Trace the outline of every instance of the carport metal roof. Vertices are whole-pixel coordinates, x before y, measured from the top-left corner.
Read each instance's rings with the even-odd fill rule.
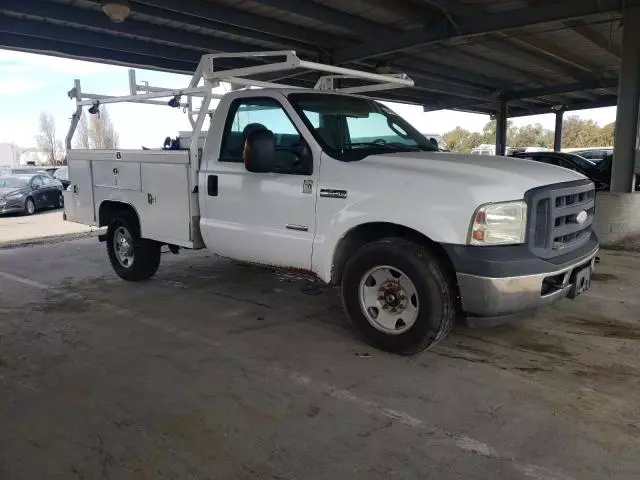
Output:
[[[102,12],[99,1],[77,0],[1,0],[0,5],[0,47],[192,74],[203,52],[295,49],[301,58],[380,72],[405,72],[415,80],[416,88],[394,90],[383,94],[389,100],[421,104],[427,110],[447,108],[491,114],[498,110],[502,98],[509,99],[509,116],[516,116],[615,105],[621,60],[622,8],[640,4],[640,0],[273,0],[131,0],[131,15],[121,24],[114,23]],[[313,86],[318,73],[265,75],[259,78],[299,86]],[[248,66],[251,60],[230,60],[224,67]]]

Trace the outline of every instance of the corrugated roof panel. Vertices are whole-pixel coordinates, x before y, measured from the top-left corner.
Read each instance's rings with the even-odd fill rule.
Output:
[[[596,22],[588,23],[586,25],[589,29],[602,35],[612,45],[620,47],[622,46],[622,31],[623,31],[621,18],[618,17]]]
[[[539,86],[539,82],[520,71],[513,69],[508,65],[487,60],[478,55],[469,55],[457,49],[442,48],[442,49],[426,52],[418,57],[435,65],[434,72],[437,73],[437,66],[442,65],[453,67],[486,76],[503,82],[523,86],[521,88]]]
[[[569,27],[530,35],[519,35],[516,37],[525,41],[536,40],[539,42],[552,43],[557,50],[561,53],[567,53],[563,57],[567,59],[567,62],[574,62],[578,65],[585,66],[596,75],[606,71],[614,71],[619,67],[619,63],[608,53],[597,47],[590,41]]]
[[[313,29],[336,35],[344,36],[349,35],[354,36],[355,33],[346,28],[324,23],[305,16],[299,15],[261,4],[252,0],[244,0],[240,1],[234,0],[207,0],[208,2],[221,4],[250,13],[292,24],[301,27]]]
[[[366,62],[370,69],[377,60],[405,63],[408,69],[414,56],[423,62],[416,62],[415,70],[429,70],[428,62],[436,67],[430,73],[437,73],[437,65],[441,65],[448,78],[464,81],[467,75],[476,79],[476,83],[492,88],[528,89],[544,86],[571,84],[585,80],[614,77],[619,73],[621,42],[620,12],[611,12],[572,20],[509,30],[471,37],[446,40],[425,46],[410,48]],[[295,8],[324,6],[338,12],[336,24],[308,15],[296,14],[258,0],[192,0],[211,5],[212,11],[218,4],[255,17],[255,23],[223,27],[221,22],[211,22],[186,15],[174,15],[180,21],[152,16],[155,7],[146,8],[147,15],[135,11],[135,3],[129,22],[120,27],[110,27],[99,19],[90,26],[79,27],[67,16],[70,38],[76,28],[129,38],[144,51],[142,42],[151,42],[202,51],[207,45],[210,36],[213,49],[218,43],[235,42],[228,47],[246,45],[250,48],[281,49],[291,45],[306,45],[297,34],[307,32],[314,40],[307,53],[367,39],[381,41],[375,33],[379,23],[380,39],[390,32],[423,28],[425,22],[442,18],[443,13],[429,0],[336,0],[298,0]],[[443,3],[449,14],[469,18],[482,12],[498,13],[527,7],[552,8],[565,0],[449,0]],[[549,96],[529,101],[535,103],[546,103],[609,99],[616,89],[606,88],[591,91]],[[67,5],[70,13],[78,8],[101,12],[99,2],[84,0],[48,0],[53,3]],[[149,26],[145,38],[135,35],[135,28],[145,28],[138,21],[164,27],[167,31],[163,41],[148,37],[152,31]],[[201,35],[191,37],[198,47],[185,44],[185,33]],[[175,1],[172,8],[189,7],[192,3]],[[259,33],[261,19],[270,33]],[[359,17],[362,21],[349,24],[350,16]],[[426,15],[409,15],[408,11],[424,11]],[[300,29],[293,36],[287,26]],[[26,32],[16,31],[17,35],[32,35],[32,31]],[[344,12],[344,21],[340,21],[340,12]],[[288,33],[292,38],[278,38]],[[35,26],[33,35],[37,36],[38,30]],[[96,30],[95,25],[105,26]],[[128,33],[117,33],[119,29]]]
[[[539,64],[533,63],[516,54],[517,50],[509,45],[509,54],[501,47],[501,43],[497,41],[488,41],[483,43],[474,44],[458,47],[461,51],[469,55],[479,57],[497,64],[503,64],[510,65],[517,69],[528,73],[537,79],[550,83],[570,83],[573,79],[569,77],[564,73],[553,69],[547,66],[543,69]]]
[[[408,19],[395,12],[393,8],[386,9],[375,7],[367,3],[366,0],[312,0],[316,3],[322,4],[337,10],[356,15],[376,23],[401,30],[413,28],[416,26],[416,21]]]
[[[132,13],[131,18],[166,27],[175,30],[176,40],[179,41],[180,31],[195,33],[212,37],[212,45],[217,38],[236,41],[247,45],[248,47],[253,46],[268,49],[281,49],[287,46],[284,39],[282,43],[257,40],[247,36],[242,36],[230,34],[215,29],[215,23],[211,22],[212,28],[205,28],[176,21],[172,21],[137,13]]]
[[[570,27],[584,38],[589,40],[594,49],[603,51],[606,54],[611,56],[615,62],[616,67],[620,65],[618,63],[621,55],[622,43],[622,28],[620,19],[608,19],[608,20],[591,23],[574,22]]]
[[[459,3],[467,8],[473,8],[482,9],[488,12],[502,12],[519,8],[530,6],[531,2],[524,0],[461,0]]]

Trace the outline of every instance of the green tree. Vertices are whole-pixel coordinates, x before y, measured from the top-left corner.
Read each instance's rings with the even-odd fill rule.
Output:
[[[614,144],[615,136],[615,121],[602,127],[600,132],[599,141],[599,146],[611,146]]]
[[[542,147],[551,148],[553,141],[553,132],[543,127],[540,123],[532,125],[531,124],[520,127],[512,127],[508,133],[507,144],[511,147]]]
[[[483,135],[478,132],[472,132],[457,126],[455,129],[443,135],[443,140],[445,145],[448,150],[459,152],[469,152],[474,148],[483,143]]]
[[[448,150],[455,151],[462,151],[462,149],[466,144],[471,134],[471,132],[467,130],[460,127],[456,127],[455,129],[445,133],[442,137],[445,145]]]
[[[481,136],[483,140],[479,143],[490,144],[495,144],[496,140],[497,124],[497,120],[491,120],[485,124]],[[507,123],[507,140],[512,136],[514,128],[512,121],[508,120]]]
[[[595,122],[591,120],[583,120],[574,115],[566,118],[563,124],[563,148],[582,148],[602,146],[610,146],[614,144],[615,128],[615,123],[611,123],[601,127]],[[471,132],[460,127],[444,134],[443,137],[446,147],[452,151],[467,152],[481,144],[494,144],[496,139],[496,121],[492,120],[484,125],[482,132]],[[512,147],[544,147],[553,148],[554,132],[545,128],[539,123],[516,127],[510,120],[507,124],[507,146]]]
[[[600,146],[601,132],[601,127],[592,120],[584,120],[575,115],[564,118],[562,134],[562,144],[563,148],[575,148]]]

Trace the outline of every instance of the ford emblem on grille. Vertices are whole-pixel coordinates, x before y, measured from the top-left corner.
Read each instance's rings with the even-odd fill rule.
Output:
[[[576,222],[581,225],[584,224],[588,217],[587,211],[583,210],[576,215]]]

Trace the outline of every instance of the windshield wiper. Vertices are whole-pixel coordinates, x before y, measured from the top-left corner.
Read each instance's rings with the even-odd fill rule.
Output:
[[[414,151],[432,151],[424,147],[420,146],[407,145],[399,142],[388,142],[384,143],[380,142],[356,142],[345,145],[345,149],[354,146],[366,146],[379,148],[398,149],[404,149]]]
[[[344,146],[346,148],[356,146],[366,146],[381,147],[385,147],[389,145],[390,144],[379,142],[352,142],[354,143],[349,143]]]

